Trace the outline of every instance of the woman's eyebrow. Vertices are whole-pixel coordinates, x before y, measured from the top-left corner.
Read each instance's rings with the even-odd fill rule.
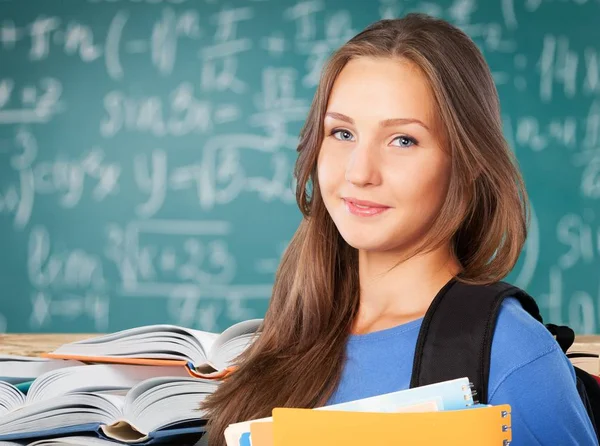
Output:
[[[420,120],[415,118],[393,118],[380,121],[379,126],[383,128],[403,124],[415,123],[423,127],[427,130],[430,130],[428,126]],[[354,126],[354,120],[346,115],[336,112],[326,112],[325,116],[340,120],[348,123]]]

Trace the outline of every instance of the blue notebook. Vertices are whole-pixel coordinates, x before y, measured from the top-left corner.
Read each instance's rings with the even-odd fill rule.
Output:
[[[437,399],[439,410],[455,410],[467,408],[475,404],[473,397],[473,388],[467,377],[456,379],[419,387],[412,388],[339,404],[322,407],[316,410],[341,410],[371,412],[369,411],[385,412],[387,407],[393,408],[404,405],[414,404],[428,400]]]

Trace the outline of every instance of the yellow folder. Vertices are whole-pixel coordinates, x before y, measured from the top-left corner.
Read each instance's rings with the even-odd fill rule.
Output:
[[[273,427],[273,421],[267,421],[263,420],[255,421],[250,423],[251,441],[252,446],[274,446]],[[438,401],[434,400],[428,400],[400,407],[397,408],[396,412],[430,412],[439,410]]]
[[[278,408],[273,409],[273,426],[274,446],[332,446],[336,445],[351,446],[375,445],[380,446],[414,445],[497,446],[505,445],[512,439],[510,409],[510,405],[499,405],[449,411],[417,413],[381,413],[334,411],[320,411],[308,409]]]

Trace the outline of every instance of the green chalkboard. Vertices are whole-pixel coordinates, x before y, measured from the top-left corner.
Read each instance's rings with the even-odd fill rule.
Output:
[[[298,133],[304,121],[325,57],[372,21],[417,10],[442,17],[461,27],[476,41],[490,63],[500,93],[506,134],[520,161],[535,213],[526,248],[508,280],[528,289],[538,300],[547,319],[570,324],[580,333],[599,332],[600,316],[600,1],[584,0],[405,1],[289,0],[63,0],[0,0],[0,332],[72,332],[113,331],[141,324],[172,323],[219,331],[237,320],[264,316],[278,260],[301,218],[295,205],[292,175]]]

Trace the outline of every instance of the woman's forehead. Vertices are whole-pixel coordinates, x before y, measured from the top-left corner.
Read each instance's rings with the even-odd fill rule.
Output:
[[[410,118],[420,120],[427,124],[432,124],[434,101],[432,93],[425,75],[416,65],[406,59],[359,57],[348,62],[342,70],[336,79],[329,97],[327,110],[347,115],[357,122],[361,120],[382,120],[400,118]]]

